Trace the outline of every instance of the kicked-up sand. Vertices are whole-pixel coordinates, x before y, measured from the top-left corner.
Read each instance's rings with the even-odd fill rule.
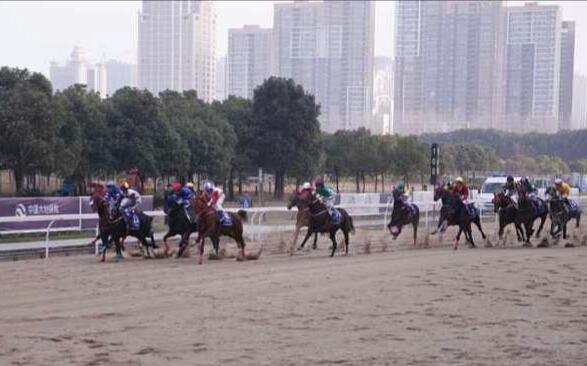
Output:
[[[353,256],[327,257],[326,241],[320,240],[322,249],[291,256],[264,254],[259,261],[238,262],[233,259],[210,261],[198,266],[195,258],[151,260],[128,258],[122,263],[100,263],[94,256],[78,256],[0,263],[0,365],[378,365],[587,365],[587,249],[583,247],[538,249],[506,248],[468,249],[464,246],[457,251],[447,248],[397,250],[392,242],[386,251],[374,247],[364,251],[355,237]]]

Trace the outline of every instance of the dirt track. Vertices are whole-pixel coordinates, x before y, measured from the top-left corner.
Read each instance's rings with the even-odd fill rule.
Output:
[[[559,247],[552,249],[464,249],[454,252],[447,248],[399,251],[327,258],[325,249],[292,257],[272,255],[241,264],[233,260],[213,261],[197,266],[194,258],[178,260],[147,260],[132,258],[122,263],[100,264],[92,255],[0,263],[0,365],[329,365],[583,365],[587,359],[587,248],[567,249]]]

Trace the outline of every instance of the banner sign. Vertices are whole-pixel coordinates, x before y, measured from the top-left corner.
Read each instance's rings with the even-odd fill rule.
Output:
[[[10,197],[6,198],[0,198],[0,217],[31,216],[47,216],[71,214],[84,214],[93,213],[89,203],[90,197]],[[4,232],[15,232],[19,231],[30,232],[45,231],[51,220],[45,221],[19,222],[10,222],[0,223],[0,234]],[[98,219],[75,219],[73,220],[59,220],[54,222],[52,228],[63,230],[77,230],[92,229],[96,227]],[[153,209],[153,196],[143,196],[141,207],[143,211],[149,211]]]

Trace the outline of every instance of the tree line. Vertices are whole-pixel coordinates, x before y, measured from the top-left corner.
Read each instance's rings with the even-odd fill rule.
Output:
[[[576,134],[540,135],[521,136],[492,131],[460,131],[448,134],[413,137],[372,135],[368,130],[340,131],[333,134],[321,133],[318,118],[321,110],[314,97],[290,79],[271,77],[255,89],[252,100],[232,96],[222,102],[204,103],[194,91],[165,91],[156,96],[146,90],[124,87],[106,99],[82,85],[76,85],[54,93],[50,82],[41,74],[26,70],[3,67],[0,71],[0,166],[13,171],[18,192],[22,191],[24,177],[35,174],[51,174],[71,178],[76,184],[78,194],[82,194],[92,179],[114,176],[132,168],[137,168],[142,179],[172,177],[181,181],[207,179],[226,186],[230,198],[248,176],[255,175],[259,167],[275,176],[274,195],[282,197],[287,178],[299,184],[320,174],[328,174],[337,187],[341,179],[353,178],[357,192],[364,191],[367,178],[384,187],[386,177],[426,183],[430,170],[430,142],[441,142],[440,172],[444,175],[459,174],[475,176],[475,172],[494,170],[520,171],[531,168],[532,173],[561,174],[573,169],[587,169],[587,149],[578,145]],[[570,166],[561,160],[570,156],[575,160]],[[552,157],[553,152],[559,153],[558,157]],[[587,138],[587,131],[580,132]]]

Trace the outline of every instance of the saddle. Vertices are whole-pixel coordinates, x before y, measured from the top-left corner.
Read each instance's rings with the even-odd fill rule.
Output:
[[[125,212],[125,216],[128,225],[131,230],[139,230],[141,225],[141,220],[139,216],[136,212],[132,211],[127,211]]]
[[[232,219],[228,213],[229,212],[223,211],[216,211],[216,214],[218,218],[221,225],[224,226],[230,226],[233,224]]]
[[[342,214],[337,209],[333,208],[330,213],[330,222],[335,225],[340,225],[342,222]]]
[[[417,211],[416,212],[416,207],[414,204],[405,202],[404,205],[409,216],[411,217],[415,215]]]
[[[569,210],[569,214],[574,215],[578,212],[578,207],[577,203],[573,200],[569,199],[567,199],[568,208]]]

